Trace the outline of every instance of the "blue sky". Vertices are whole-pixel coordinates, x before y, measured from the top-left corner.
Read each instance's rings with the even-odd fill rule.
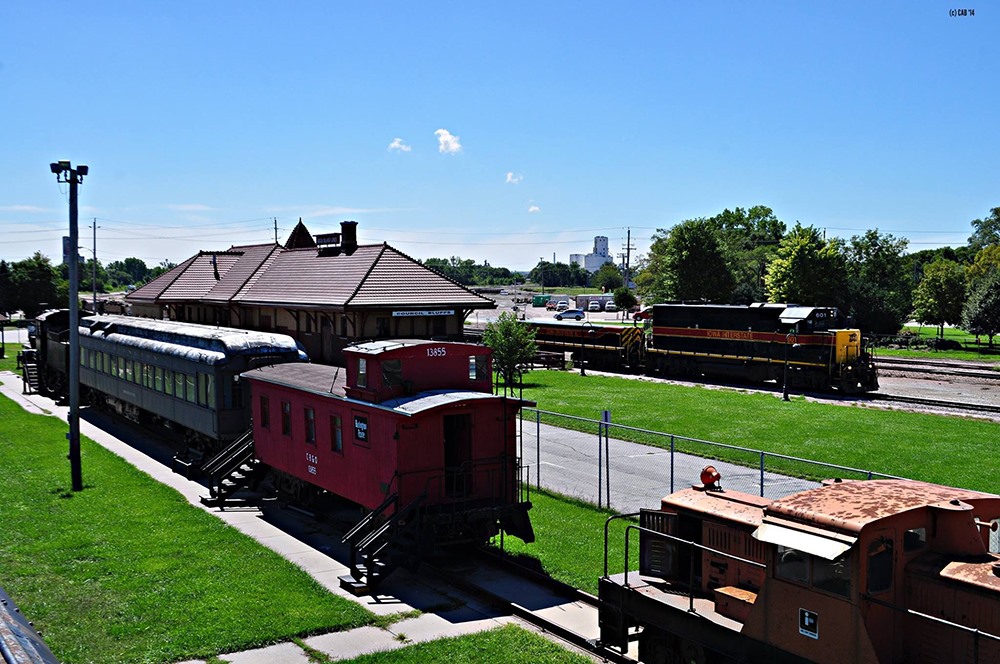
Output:
[[[92,220],[97,218],[97,257],[105,263],[135,255],[153,264],[235,244],[272,241],[275,217],[282,242],[300,216],[313,233],[339,230],[340,220],[357,219],[361,242],[386,242],[416,258],[459,256],[517,269],[591,250],[594,235],[606,235],[614,252],[622,252],[629,227],[637,254],[645,251],[655,230],[738,206],[768,205],[789,225],[802,221],[846,238],[873,227],[911,240],[910,250],[966,243],[972,221],[1000,204],[1000,100],[996,5],[943,2],[504,2],[102,2],[4,2],[0,8],[0,258],[16,261],[38,250],[58,261],[68,216],[66,185],[58,185],[47,164],[62,158],[92,169],[80,190],[81,243],[90,249]],[[950,16],[951,9],[974,9],[975,16]]]

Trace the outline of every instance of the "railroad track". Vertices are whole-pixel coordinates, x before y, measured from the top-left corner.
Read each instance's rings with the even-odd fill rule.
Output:
[[[988,404],[981,404],[965,402],[955,402],[899,395],[895,395],[876,393],[871,393],[867,395],[869,400],[874,401],[883,401],[905,403],[946,409],[959,410],[965,410],[1000,414],[1000,406]]]
[[[995,371],[984,369],[983,365],[929,360],[921,360],[905,358],[877,358],[876,364],[880,371],[884,370],[905,373],[914,373],[967,378],[976,378],[1000,381],[1000,371]]]

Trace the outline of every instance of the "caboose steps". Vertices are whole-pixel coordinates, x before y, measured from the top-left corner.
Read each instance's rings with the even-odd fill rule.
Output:
[[[232,500],[232,496],[242,489],[250,487],[258,478],[261,467],[260,461],[255,457],[252,430],[248,430],[233,443],[201,466],[200,471],[207,476],[210,495],[201,497],[202,504],[213,506],[224,505]]]

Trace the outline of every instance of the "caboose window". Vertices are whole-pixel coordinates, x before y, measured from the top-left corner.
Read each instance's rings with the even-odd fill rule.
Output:
[[[291,402],[281,401],[282,434],[286,436],[291,436]]]
[[[333,452],[342,453],[343,447],[342,420],[340,416],[334,415],[330,416],[331,436],[331,448]]]
[[[314,409],[309,407],[304,408],[305,438],[306,443],[315,445],[316,441],[315,432],[315,416]]]
[[[486,363],[484,356],[474,355],[469,357],[469,381],[480,380],[485,379]]]
[[[358,372],[357,383],[358,387],[366,388],[368,384],[367,375],[367,358],[358,358]]]
[[[384,360],[381,365],[384,384],[387,386],[401,385],[403,382],[402,361],[398,359],[393,360]]]
[[[269,400],[267,396],[261,395],[259,399],[260,423],[262,428],[269,430],[270,428],[270,421]]]

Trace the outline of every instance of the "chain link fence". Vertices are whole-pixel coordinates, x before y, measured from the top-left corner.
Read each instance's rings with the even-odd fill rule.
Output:
[[[529,467],[533,485],[616,511],[629,512],[656,506],[662,497],[682,488],[699,483],[701,469],[711,463],[722,476],[721,487],[772,499],[819,486],[821,477],[862,480],[894,476],[742,447],[611,423],[609,413],[605,412],[602,419],[589,419],[530,408],[521,410],[520,429],[520,454],[523,466]]]

